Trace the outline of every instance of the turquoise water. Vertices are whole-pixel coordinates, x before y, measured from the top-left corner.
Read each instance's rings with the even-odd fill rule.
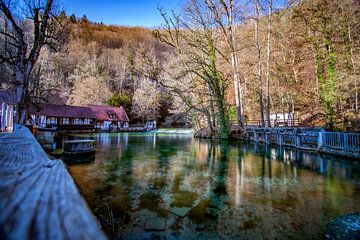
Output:
[[[267,147],[263,145],[247,144],[238,141],[224,142],[194,139],[190,134],[136,134],[125,133],[119,134],[79,135],[75,138],[94,138],[97,143],[95,161],[85,164],[70,165],[70,172],[84,197],[110,239],[301,239],[318,239],[322,237],[324,227],[331,218],[349,213],[360,212],[360,162],[318,156],[314,154],[274,147]]]

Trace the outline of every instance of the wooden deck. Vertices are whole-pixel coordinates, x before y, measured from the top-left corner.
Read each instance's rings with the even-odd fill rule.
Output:
[[[13,133],[9,134],[0,134],[0,239],[106,239],[100,228],[96,219],[92,214],[77,189],[62,160],[50,160],[28,129],[24,127],[21,127]]]

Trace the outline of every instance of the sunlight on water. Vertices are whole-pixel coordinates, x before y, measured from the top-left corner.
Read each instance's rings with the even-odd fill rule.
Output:
[[[244,144],[239,141],[225,142],[193,139],[191,134],[133,134],[124,134],[100,134],[91,136],[97,143],[95,161],[87,164],[71,165],[70,171],[86,200],[109,237],[115,239],[177,239],[213,239],[224,238],[233,239],[237,238],[246,239],[316,239],[321,238],[325,224],[332,218],[341,215],[360,211],[360,163],[342,159],[335,160],[304,152],[260,145]]]

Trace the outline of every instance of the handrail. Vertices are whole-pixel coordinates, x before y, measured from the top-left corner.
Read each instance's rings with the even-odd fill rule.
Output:
[[[353,133],[349,133],[329,132],[325,132],[322,134],[323,146],[326,147],[343,148],[347,150],[353,150],[351,149],[358,150],[360,147],[360,134]]]
[[[251,119],[253,120],[248,120],[244,121],[244,126],[265,127],[285,127],[290,126],[292,127],[301,126],[302,121],[299,119],[282,119],[270,120],[270,126],[268,125],[268,121],[266,120],[264,121],[264,125],[261,120]],[[236,120],[230,120],[230,125],[233,126],[234,126],[238,125],[238,121]]]
[[[274,144],[288,146],[303,149],[312,150],[343,155],[354,157],[360,157],[360,134],[358,133],[325,132],[324,129],[318,128],[288,127],[275,128],[265,127],[244,127],[245,134],[244,139],[269,144]]]

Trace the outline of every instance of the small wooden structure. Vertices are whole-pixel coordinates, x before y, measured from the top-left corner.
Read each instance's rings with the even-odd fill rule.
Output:
[[[26,127],[21,127],[10,134],[0,134],[0,239],[6,239],[106,239],[102,232],[97,221],[90,211],[77,189],[62,160],[50,160],[37,141]]]
[[[63,141],[63,145],[64,155],[72,156],[81,155],[86,155],[95,153],[95,140],[66,140],[68,141]]]

